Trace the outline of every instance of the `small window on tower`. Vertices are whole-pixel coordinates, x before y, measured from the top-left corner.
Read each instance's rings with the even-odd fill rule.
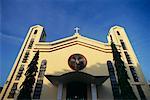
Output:
[[[120,35],[119,31],[117,31],[117,34]]]
[[[22,63],[26,63],[29,55],[29,51],[27,51],[24,56],[23,61],[22,59]]]
[[[17,89],[17,87],[18,83],[14,83],[8,96],[8,98],[14,98],[15,92]]]
[[[34,42],[34,39],[32,38],[29,44],[28,49],[31,49]]]
[[[128,64],[132,64],[132,62],[129,54],[127,54],[129,53],[125,51],[125,53],[124,51]]]
[[[120,40],[120,42],[122,46],[123,49],[126,50],[127,50],[126,46],[123,40]]]
[[[110,37],[111,41],[113,41],[111,34]]]
[[[37,30],[36,31],[35,29],[34,34],[37,34]]]

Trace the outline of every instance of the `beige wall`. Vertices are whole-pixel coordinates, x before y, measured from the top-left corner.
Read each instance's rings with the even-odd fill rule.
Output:
[[[68,64],[68,59],[72,54],[76,54],[77,53],[81,54],[85,56],[87,60],[87,67],[80,71],[82,71],[86,73],[90,74],[94,76],[109,76],[108,71],[106,63],[108,59],[111,60],[112,60],[112,54],[110,53],[105,53],[101,51],[94,50],[90,48],[78,45],[73,45],[73,46],[61,49],[57,51],[51,52],[40,52],[40,57],[39,62],[40,62],[44,59],[46,59],[48,63],[47,64],[46,73],[44,74],[57,75],[62,75],[62,74],[74,71],[74,70],[71,69]],[[45,94],[49,93],[49,95],[45,96],[46,95],[42,96],[41,95],[41,99],[52,98],[50,99],[56,98],[57,90],[55,92],[56,87],[53,86],[48,80],[44,78],[44,90],[47,87],[51,87],[51,89],[48,88],[41,93]],[[112,96],[111,85],[110,87],[110,82],[109,80],[103,85],[105,86],[100,86],[107,89],[103,92],[108,92],[110,93],[108,97],[107,95],[107,98],[113,98]],[[106,94],[102,92],[104,91],[99,91],[98,95],[99,94]],[[54,89],[53,93],[52,90],[52,89]]]

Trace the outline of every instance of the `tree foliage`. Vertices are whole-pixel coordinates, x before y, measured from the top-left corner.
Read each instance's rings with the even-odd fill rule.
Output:
[[[134,93],[131,86],[130,87],[130,83],[128,81],[129,78],[127,73],[126,68],[123,61],[122,62],[121,56],[119,51],[118,53],[118,51],[115,44],[112,42],[111,45],[112,49],[113,57],[114,60],[117,73],[118,81],[121,92],[121,98],[124,99],[128,99],[126,100],[131,99],[135,99],[133,100],[137,99],[137,98]]]
[[[27,100],[31,100],[31,95],[33,86],[35,82],[35,77],[38,70],[37,64],[38,64],[39,55],[39,51],[38,50],[30,63],[27,68],[27,70],[25,74],[26,78],[25,79],[20,87],[21,89],[19,94],[17,98],[19,100],[23,100],[21,99]]]

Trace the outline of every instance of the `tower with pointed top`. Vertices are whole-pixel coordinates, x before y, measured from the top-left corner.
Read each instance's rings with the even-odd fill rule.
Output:
[[[39,57],[37,60],[37,65],[38,71],[35,75],[35,83],[31,84],[33,85],[32,92],[29,94],[33,100],[35,99],[48,100],[46,99],[57,100],[76,100],[80,99],[85,100],[117,100],[122,99],[122,89],[125,86],[129,86],[131,87],[127,87],[131,89],[133,94],[135,94],[135,98],[144,100],[148,100],[150,98],[149,89],[148,85],[145,80],[137,58],[131,45],[124,28],[119,26],[115,26],[111,28],[108,34],[108,43],[105,43],[92,39],[80,35],[79,28],[75,27],[74,31],[75,31],[74,35],[69,37],[51,42],[45,42],[46,34],[43,27],[39,25],[35,25],[30,28],[28,33],[23,43],[17,58],[7,79],[3,89],[0,95],[0,100],[12,100],[17,99],[21,91],[21,85],[24,81],[26,77],[25,76],[26,71],[29,69],[29,65],[32,61],[36,52],[39,51]],[[128,81],[128,85],[126,85],[123,81],[119,82],[119,75],[121,75],[117,65],[121,66],[126,74],[129,78],[126,82]],[[131,94],[123,94],[124,98],[125,98]],[[112,41],[115,45],[115,47],[111,46]],[[118,61],[115,62],[116,56]]]

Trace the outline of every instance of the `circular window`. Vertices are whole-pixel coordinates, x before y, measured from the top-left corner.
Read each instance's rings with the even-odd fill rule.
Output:
[[[81,70],[86,67],[87,63],[87,61],[85,57],[83,55],[79,54],[74,54],[70,56],[68,60],[68,63],[71,69],[76,70],[76,71]]]

